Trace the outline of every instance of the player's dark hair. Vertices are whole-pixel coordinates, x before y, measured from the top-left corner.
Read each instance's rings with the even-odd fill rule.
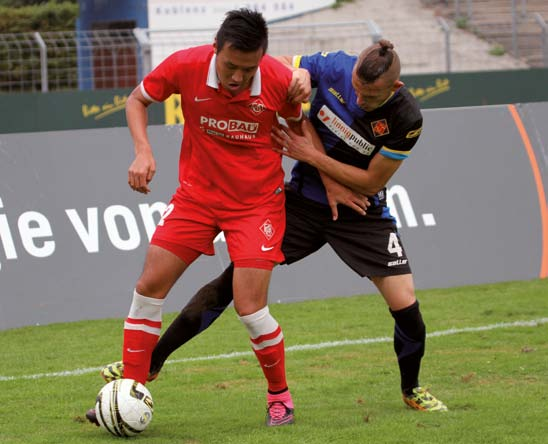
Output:
[[[399,77],[400,71],[400,64],[398,55],[394,50],[394,46],[389,40],[382,39],[364,51],[360,56],[358,60],[358,65],[356,69],[356,73],[360,79],[365,83],[371,83],[377,80],[382,75],[394,67],[396,77],[395,81]]]
[[[228,11],[226,17],[216,35],[217,51],[221,51],[226,43],[230,44],[233,48],[243,52],[253,52],[262,48],[265,54],[268,46],[268,30],[266,22],[261,13],[245,8]]]

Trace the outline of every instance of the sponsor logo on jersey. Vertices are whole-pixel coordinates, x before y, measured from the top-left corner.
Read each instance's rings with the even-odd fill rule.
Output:
[[[232,132],[240,132],[252,134],[258,133],[259,123],[255,122],[248,122],[234,119],[224,120],[216,119],[204,116],[200,116],[200,121],[201,125],[206,126],[210,130],[214,130]]]
[[[406,138],[409,139],[416,138],[420,135],[422,131],[422,126],[421,128],[414,130],[409,131],[406,135]]]
[[[263,222],[263,223],[259,228],[260,230],[269,241],[274,235],[275,231],[273,226],[270,220],[268,219]]]
[[[332,87],[331,87],[327,90],[334,96],[335,96],[340,103],[344,104],[346,103],[341,94]]]
[[[249,107],[254,114],[258,115],[265,111],[266,110],[266,106],[265,105],[261,99],[257,99],[249,105]]]
[[[372,122],[371,123],[371,127],[375,136],[376,137],[380,137],[389,134],[389,128],[386,119],[382,119]]]
[[[370,156],[376,147],[368,141],[349,126],[341,119],[328,107],[325,104],[319,111],[317,115],[318,119],[325,124],[327,128],[349,146],[364,155]]]

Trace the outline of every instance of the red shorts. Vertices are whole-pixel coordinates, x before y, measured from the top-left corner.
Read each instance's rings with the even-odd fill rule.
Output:
[[[264,266],[264,262],[273,264],[283,262],[284,258],[281,248],[285,227],[285,193],[274,194],[265,204],[242,209],[230,210],[223,208],[214,208],[184,197],[177,193],[172,198],[154,232],[151,243],[173,252],[188,264],[197,258],[198,254],[215,255],[213,240],[223,230],[230,258],[238,266],[253,267],[254,260],[261,264],[255,268],[273,268]],[[189,255],[189,250],[195,250],[196,256]]]

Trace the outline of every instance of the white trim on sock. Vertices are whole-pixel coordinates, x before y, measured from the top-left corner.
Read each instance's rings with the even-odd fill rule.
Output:
[[[164,302],[164,299],[157,299],[141,295],[134,290],[134,293],[128,317],[134,319],[145,319],[157,322],[161,322],[162,318],[162,310]]]
[[[268,306],[266,306],[251,315],[239,316],[240,321],[244,324],[248,331],[251,338],[254,339],[262,335],[270,334],[276,330],[279,326],[276,320],[270,315]]]

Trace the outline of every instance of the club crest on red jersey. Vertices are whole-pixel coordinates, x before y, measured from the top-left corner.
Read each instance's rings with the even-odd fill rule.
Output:
[[[263,223],[259,228],[266,238],[269,240],[274,236],[275,232],[274,228],[270,220],[268,219],[263,222]]]
[[[383,119],[371,122],[371,126],[375,137],[378,137],[383,136],[389,134],[389,130],[388,125],[386,119]]]
[[[251,110],[255,115],[259,115],[260,114],[266,110],[266,106],[265,105],[261,99],[258,99],[248,105]]]

